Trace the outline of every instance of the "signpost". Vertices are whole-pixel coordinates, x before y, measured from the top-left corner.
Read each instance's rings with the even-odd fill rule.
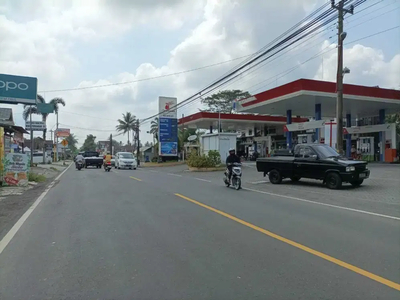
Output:
[[[25,128],[26,130],[31,131],[42,131],[46,130],[46,123],[42,121],[26,121]]]
[[[177,104],[177,98],[165,97],[159,97],[159,144],[159,156],[168,156],[172,157],[174,156],[178,156],[178,132],[177,111],[175,107]]]
[[[18,103],[29,105],[36,105],[37,89],[37,78],[31,77],[10,75],[6,74],[0,74],[0,103],[15,104],[20,104]]]
[[[56,137],[68,137],[70,134],[70,129],[64,128],[60,128],[56,129],[55,133]]]

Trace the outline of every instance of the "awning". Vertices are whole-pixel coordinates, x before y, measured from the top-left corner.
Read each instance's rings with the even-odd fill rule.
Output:
[[[24,128],[20,126],[12,125],[5,123],[0,122],[0,127],[2,127],[8,132],[16,132],[28,134],[29,132],[24,129]]]

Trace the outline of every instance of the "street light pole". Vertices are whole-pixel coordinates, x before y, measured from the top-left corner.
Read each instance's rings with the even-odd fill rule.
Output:
[[[349,10],[344,8],[345,0],[339,1],[338,5],[335,5],[335,0],[331,0],[331,6],[338,11],[338,54],[337,75],[336,82],[337,96],[336,111],[337,133],[336,148],[340,154],[343,154],[343,74],[343,42],[347,34],[343,30],[343,22],[344,14],[348,12],[349,13],[353,14],[354,8],[352,5]]]
[[[33,167],[33,158],[34,144],[33,135],[32,118],[32,104],[30,107],[30,128],[31,126],[30,135],[31,143],[30,147],[31,145],[30,158],[30,166]]]

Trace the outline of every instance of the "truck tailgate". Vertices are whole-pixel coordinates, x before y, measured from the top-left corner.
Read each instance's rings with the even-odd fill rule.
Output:
[[[288,170],[292,170],[292,169],[294,158],[293,156],[277,156],[279,157],[261,158],[257,159],[256,163],[257,171],[260,172],[264,172],[266,173],[275,168],[279,169]]]

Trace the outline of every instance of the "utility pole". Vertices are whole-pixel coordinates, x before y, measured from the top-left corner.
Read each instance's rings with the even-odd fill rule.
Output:
[[[347,34],[343,30],[343,21],[345,13],[349,13],[353,14],[354,6],[350,6],[350,9],[345,9],[344,6],[348,0],[342,0],[335,6],[335,0],[331,0],[331,6],[338,11],[338,55],[337,76],[336,83],[337,95],[336,112],[337,132],[337,136],[336,147],[339,153],[343,155],[343,75],[344,77],[343,68],[343,42]]]
[[[137,142],[137,162],[139,167],[140,163],[140,156],[139,158],[140,152],[140,146],[139,131],[140,133],[139,126],[139,120],[137,120],[136,132]]]
[[[56,129],[55,133],[56,145],[56,161],[58,161],[58,130],[59,126],[58,117],[58,111],[57,109],[56,116]]]
[[[113,145],[112,138],[112,134],[110,134],[110,155],[113,155],[113,149],[112,151],[113,147],[112,149]]]
[[[30,107],[30,128],[31,126],[30,135],[31,143],[30,147],[31,145],[30,158],[30,166],[33,167],[33,158],[34,144],[33,135],[32,118],[32,104]]]

